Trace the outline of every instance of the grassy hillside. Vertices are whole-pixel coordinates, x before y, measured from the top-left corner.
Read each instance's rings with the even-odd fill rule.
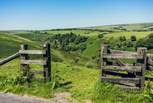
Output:
[[[84,28],[60,29],[53,30],[33,31],[18,31],[0,32],[0,58],[6,57],[18,51],[20,44],[29,44],[30,48],[40,49],[42,44],[46,41],[52,42],[52,37],[58,35],[65,35],[70,33],[74,33],[74,34],[79,36],[84,36],[88,38],[85,42],[83,42],[86,46],[85,50],[81,51],[79,50],[71,51],[65,51],[65,49],[57,48],[52,48],[52,78],[53,78],[51,82],[45,83],[33,80],[30,86],[25,83],[24,78],[20,78],[20,72],[19,59],[12,61],[7,64],[0,66],[0,91],[11,92],[22,95],[25,94],[48,98],[52,97],[54,93],[66,91],[71,93],[73,98],[76,98],[79,102],[83,103],[86,101],[90,100],[96,103],[152,103],[153,101],[152,82],[147,82],[144,90],[140,92],[132,91],[125,91],[120,89],[115,85],[108,83],[101,83],[99,79],[100,72],[99,67],[99,61],[100,47],[102,42],[107,41],[114,47],[119,43],[123,42],[123,49],[128,50],[134,50],[135,45],[138,40],[148,36],[153,31],[149,29],[148,31],[138,31],[147,28],[152,27],[152,23],[148,24],[131,24],[119,25],[103,26]],[[132,35],[136,35],[136,41],[130,41]],[[31,67],[37,69],[41,69],[41,66],[32,65]],[[120,36],[125,36],[126,40],[124,41],[120,41]],[[128,48],[127,44],[129,41],[132,43],[132,46]],[[72,45],[72,41],[70,43],[64,45]],[[74,46],[79,45],[79,44],[75,43]],[[99,37],[99,35],[103,35],[103,37]],[[147,73],[152,75],[153,73]],[[123,28],[119,29],[118,27]]]
[[[0,49],[1,47],[0,54],[0,58],[9,56],[10,55],[18,51],[20,47],[21,44],[28,44],[32,47],[35,48],[39,48],[40,44],[38,44],[29,39],[25,38],[15,35],[14,35],[11,33],[0,33]]]

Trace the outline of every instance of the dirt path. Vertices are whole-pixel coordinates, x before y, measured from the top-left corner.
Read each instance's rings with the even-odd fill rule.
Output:
[[[66,98],[70,97],[70,93],[64,92],[65,93],[61,93],[55,94],[55,97],[49,100],[32,97],[26,96],[20,96],[8,93],[0,93],[0,103],[78,103],[74,100],[71,100],[71,101]]]

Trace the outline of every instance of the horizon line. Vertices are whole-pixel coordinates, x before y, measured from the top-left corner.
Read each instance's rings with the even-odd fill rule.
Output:
[[[46,29],[9,29],[1,30],[0,28],[0,32],[5,31],[42,31],[53,30],[60,29],[58,30],[63,29],[76,29],[87,28],[91,28],[101,26],[110,26],[121,25],[125,25],[138,24],[142,24],[149,23],[147,24],[152,23],[153,23],[153,21],[149,22],[137,22],[133,23],[135,22],[131,23],[117,23],[109,24],[97,25],[85,26],[71,27],[66,27],[56,28],[52,28],[48,29],[50,28]]]

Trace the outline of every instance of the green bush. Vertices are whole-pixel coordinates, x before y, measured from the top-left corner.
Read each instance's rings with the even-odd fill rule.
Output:
[[[130,41],[136,41],[136,36],[134,35],[132,35],[130,39],[132,40]]]
[[[103,34],[99,34],[98,37],[99,38],[103,38],[105,36]]]
[[[124,36],[120,36],[119,39],[121,42],[126,41],[126,37]]]
[[[150,34],[145,38],[140,39],[136,44],[136,47],[147,47],[147,49],[153,49],[153,33]]]

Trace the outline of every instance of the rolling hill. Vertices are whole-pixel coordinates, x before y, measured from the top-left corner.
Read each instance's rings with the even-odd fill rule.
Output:
[[[104,26],[100,26],[80,28],[55,29],[51,30],[23,31],[0,31],[0,57],[1,59],[10,55],[18,51],[21,44],[27,44],[33,49],[40,49],[42,44],[47,41],[52,44],[52,57],[53,81],[45,84],[34,80],[29,88],[25,85],[16,84],[18,77],[20,69],[19,64],[19,59],[14,60],[7,64],[0,67],[0,91],[11,92],[19,94],[25,94],[38,96],[48,98],[52,97],[54,92],[60,92],[67,91],[71,93],[73,98],[75,98],[79,101],[82,102],[89,99],[96,103],[101,103],[101,101],[108,103],[119,103],[117,102],[126,103],[132,102],[135,103],[151,103],[153,100],[152,96],[152,92],[148,91],[147,86],[144,91],[140,93],[134,92],[125,92],[117,88],[111,84],[106,84],[100,83],[99,79],[99,75],[100,71],[99,72],[100,47],[102,42],[106,41],[112,45],[112,48],[120,48],[117,46],[119,43],[126,42],[121,45],[123,50],[134,50],[137,41],[148,36],[149,34],[153,33],[152,26],[153,28],[153,23],[142,23],[138,24],[127,24]],[[72,34],[75,36],[74,42],[70,42],[68,35]],[[60,34],[66,36],[64,42],[59,42],[64,39],[59,37]],[[76,41],[81,41],[85,36],[88,39],[84,41],[81,44]],[[136,41],[130,41],[132,35],[136,36]],[[81,52],[79,48],[83,43],[85,46]],[[127,39],[123,41],[120,41],[120,38],[124,36]],[[41,67],[34,65],[31,67],[40,69]],[[126,44],[130,42],[132,46]],[[71,48],[75,47],[77,48],[71,50]],[[54,37],[58,37],[54,41]],[[64,43],[64,47],[60,46]],[[69,46],[69,51],[66,50]],[[52,42],[56,41],[56,43]]]

